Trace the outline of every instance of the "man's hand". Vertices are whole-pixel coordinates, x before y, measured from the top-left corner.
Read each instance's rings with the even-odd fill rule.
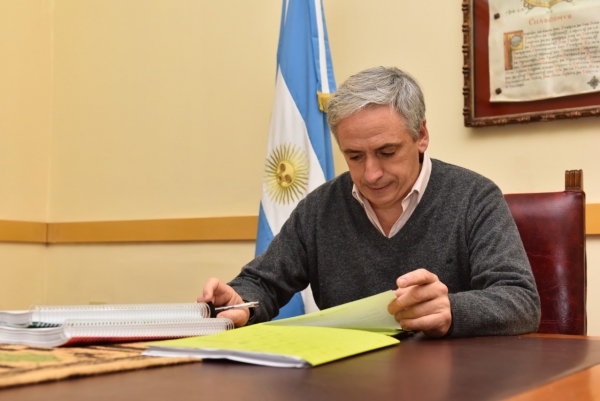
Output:
[[[395,292],[397,298],[388,305],[388,310],[405,330],[422,331],[428,336],[435,337],[440,337],[445,335],[451,327],[452,318],[447,286],[440,282],[436,275],[424,269],[419,269],[398,277],[397,282],[398,288]]]
[[[210,278],[206,283],[204,287],[202,296],[198,296],[197,302],[213,302],[214,306],[217,307],[244,303],[241,297],[230,286],[215,278]],[[220,318],[230,318],[236,327],[244,326],[248,322],[250,315],[249,308],[241,308],[221,312],[216,316]]]

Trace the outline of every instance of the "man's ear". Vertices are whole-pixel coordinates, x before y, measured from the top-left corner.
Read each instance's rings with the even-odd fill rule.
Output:
[[[424,119],[421,128],[419,132],[419,137],[417,141],[418,149],[420,154],[424,153],[428,147],[429,141],[429,136],[428,131],[426,125],[426,119]]]

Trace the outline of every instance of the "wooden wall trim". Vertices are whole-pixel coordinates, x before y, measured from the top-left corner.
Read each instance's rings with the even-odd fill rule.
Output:
[[[252,241],[256,240],[258,216],[236,216],[234,217],[218,217],[150,220],[84,222],[50,223],[14,221],[0,220],[0,242],[19,242],[52,244],[73,243],[116,243],[139,242],[171,242],[214,241]],[[586,204],[586,235],[600,235],[600,204]]]
[[[600,235],[600,204],[586,204],[586,235]]]
[[[224,241],[255,240],[258,221],[258,216],[240,216],[238,217],[224,217],[148,220],[59,223],[50,223],[48,231],[48,243],[52,244],[67,243],[95,243],[118,242],[162,242],[185,241]]]
[[[0,242],[14,242],[37,243],[41,243],[45,244],[47,240],[47,224],[42,222],[10,221],[4,220],[0,220]]]

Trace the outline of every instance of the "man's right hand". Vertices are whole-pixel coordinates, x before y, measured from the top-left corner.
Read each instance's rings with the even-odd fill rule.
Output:
[[[215,278],[210,278],[206,283],[204,287],[202,296],[198,296],[197,302],[212,302],[216,308],[217,307],[244,303],[241,297],[230,286]],[[236,327],[244,326],[248,322],[250,315],[249,308],[241,308],[221,312],[216,316],[220,318],[227,318],[231,319]]]

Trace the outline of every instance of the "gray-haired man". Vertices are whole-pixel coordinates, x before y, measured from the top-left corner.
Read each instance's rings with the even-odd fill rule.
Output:
[[[241,303],[243,299],[260,301],[261,305],[252,317],[247,309],[222,312],[239,326],[271,319],[293,294],[311,284],[316,303],[322,309],[358,299],[394,288],[397,298],[387,309],[405,329],[423,332],[433,338],[446,335],[459,336],[517,334],[538,330],[540,316],[539,295],[518,232],[500,190],[489,180],[473,172],[432,159],[425,153],[429,142],[423,95],[417,83],[407,74],[395,68],[376,67],[354,75],[341,85],[329,104],[328,121],[350,170],[313,191],[299,204],[265,253],[246,265],[238,277],[227,284],[213,278],[207,282],[198,301],[212,301],[217,305]]]

